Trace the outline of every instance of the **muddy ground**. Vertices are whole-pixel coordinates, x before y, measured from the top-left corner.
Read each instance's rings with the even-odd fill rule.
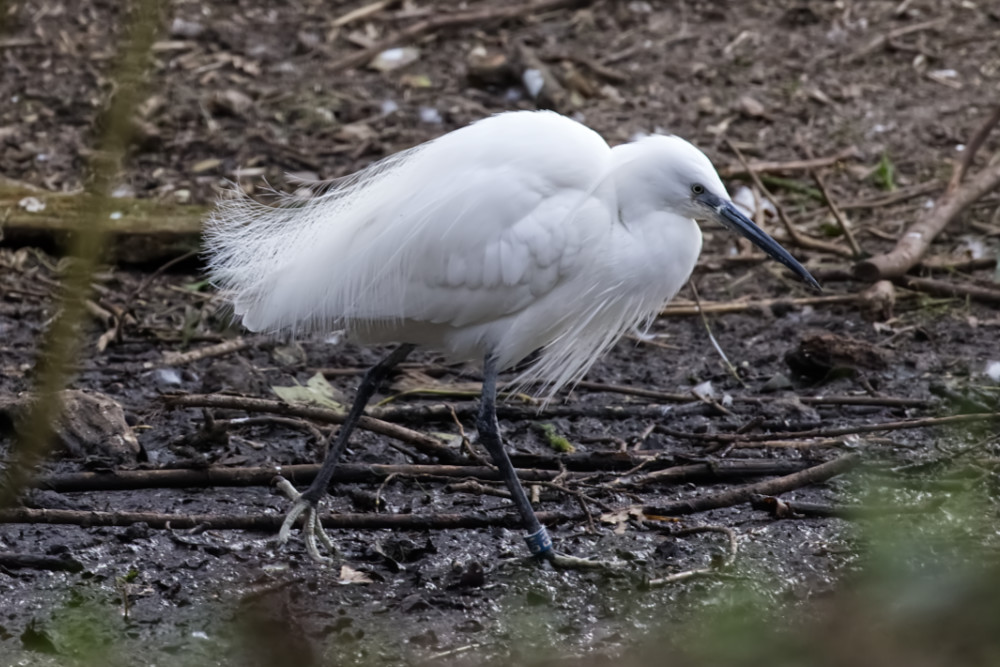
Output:
[[[75,572],[5,566],[0,573],[0,663],[21,665],[92,664],[574,664],[576,660],[658,662],[664,649],[717,664],[746,638],[726,633],[733,608],[771,629],[823,616],[816,604],[854,590],[874,572],[951,572],[954,586],[901,586],[921,593],[920,609],[972,609],[962,591],[988,588],[961,574],[966,563],[996,560],[996,424],[980,419],[943,426],[863,432],[864,425],[997,410],[997,382],[986,370],[1000,359],[1000,310],[973,299],[945,298],[899,289],[892,311],[871,312],[852,298],[869,286],[849,279],[849,258],[788,245],[841,301],[822,300],[718,229],[706,229],[705,253],[693,280],[704,302],[781,300],[707,315],[708,325],[736,370],[725,367],[698,317],[661,316],[644,340],[627,338],[593,368],[584,384],[537,413],[512,397],[501,420],[508,446],[526,468],[562,459],[570,471],[591,473],[541,491],[537,508],[564,517],[552,527],[558,549],[621,561],[618,572],[560,572],[525,559],[519,530],[499,525],[511,512],[506,499],[481,492],[454,492],[446,479],[403,474],[340,484],[326,506],[340,513],[384,513],[488,517],[491,527],[420,530],[332,530],[339,553],[332,567],[316,567],[297,540],[279,551],[271,531],[201,530],[8,523],[0,526],[2,552],[70,557],[83,566]],[[641,131],[674,131],[701,146],[728,175],[740,171],[729,141],[753,160],[788,161],[842,155],[822,172],[866,254],[882,253],[934,199],[1000,91],[1000,13],[988,2],[571,2],[492,21],[493,2],[441,8],[428,3],[384,3],[352,21],[339,21],[359,3],[174,2],[164,12],[132,145],[115,188],[117,195],[209,205],[226,179],[284,187],[289,176],[330,179],[494,112],[548,105],[582,120],[616,144]],[[169,355],[204,348],[239,336],[192,261],[169,270],[110,265],[100,273],[71,387],[119,402],[142,451],[117,460],[103,451],[56,453],[39,471],[46,476],[89,470],[277,466],[317,462],[328,424],[273,420],[239,423],[246,411],[168,407],[165,394],[231,394],[265,398],[320,371],[349,398],[361,371],[383,352],[315,337],[292,342],[256,339],[234,352],[183,362]],[[84,186],[99,114],[113,89],[111,70],[129,18],[120,2],[9,1],[0,5],[0,177],[69,193]],[[645,485],[616,484],[630,464],[585,466],[588,455],[622,449],[657,456],[643,471],[698,462],[762,460],[809,466],[857,452],[868,470],[797,489],[783,499],[846,508],[868,499],[876,518],[777,517],[743,503],[668,520],[612,511],[714,494],[761,477],[719,478],[715,468],[686,480]],[[37,344],[55,314],[59,257],[27,247],[1,250],[0,392],[7,400],[31,389]],[[36,490],[23,494],[25,507],[187,515],[282,515],[287,501],[262,484],[71,492]],[[1000,201],[993,192],[950,226],[931,251],[938,263],[975,261],[976,270],[934,275],[994,285]],[[807,171],[767,172],[769,186],[801,231],[847,247]],[[399,30],[450,11],[481,14],[398,45],[419,47],[414,63],[384,71],[341,61]],[[453,387],[476,381],[478,368],[447,366],[425,351],[381,393],[390,397],[415,386]],[[362,431],[353,441],[347,463],[436,463],[382,435]],[[649,589],[644,580],[725,561],[725,534],[669,535],[698,525],[728,527],[737,540],[736,561],[709,576]],[[819,367],[793,363],[804,339],[829,350],[816,331],[839,335],[861,350]],[[451,404],[468,434],[474,430],[472,397],[406,394],[388,407]],[[460,451],[454,419],[397,415],[395,419]],[[880,639],[837,644],[832,657],[876,665]],[[562,84],[536,101],[519,81],[523,68],[543,70]],[[623,393],[621,386],[679,396],[708,381],[715,393],[709,401]],[[901,654],[949,644],[932,632],[894,646]],[[575,447],[575,454],[555,454],[539,423],[548,423]],[[861,626],[887,622],[875,603],[852,609]],[[986,615],[974,615],[978,637],[996,636]],[[342,564],[366,575],[371,583],[345,583]],[[734,432],[767,439],[720,448]],[[956,649],[970,664],[994,652]],[[995,137],[981,148],[981,162],[998,151]],[[13,440],[8,423],[0,443],[7,452]],[[738,174],[727,180],[734,192],[747,181]],[[764,226],[787,242],[775,219]]]

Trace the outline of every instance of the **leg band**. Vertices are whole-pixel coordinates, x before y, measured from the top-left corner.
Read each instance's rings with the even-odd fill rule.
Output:
[[[527,536],[524,538],[531,553],[536,556],[541,555],[552,550],[553,545],[551,538],[546,530],[543,526],[537,532]]]

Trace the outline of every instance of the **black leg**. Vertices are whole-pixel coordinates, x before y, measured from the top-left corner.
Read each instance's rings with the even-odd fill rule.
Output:
[[[408,356],[416,346],[404,343],[367,371],[360,384],[353,404],[335,439],[328,449],[321,469],[306,491],[302,493],[302,499],[316,503],[325,495],[340,457],[346,447],[347,441],[375,391],[391,370]]]
[[[317,535],[328,549],[333,550],[333,544],[321,525],[317,511],[317,504],[325,495],[336,466],[350,436],[371,397],[390,370],[407,357],[416,346],[404,343],[368,371],[361,382],[354,402],[334,441],[329,447],[322,466],[316,478],[303,493],[299,494],[285,478],[278,477],[278,487],[292,499],[295,503],[287,515],[279,532],[278,541],[283,544],[288,540],[291,528],[300,515],[304,518],[302,532],[309,555],[315,560],[322,563],[329,560],[319,553],[316,543]]]
[[[483,384],[480,409],[477,422],[480,441],[490,454],[510,492],[514,503],[520,513],[529,534],[525,539],[533,555],[546,556],[552,549],[552,542],[546,530],[537,519],[526,493],[504,448],[500,435],[496,412],[496,385],[498,369],[492,356],[487,356],[484,362]]]

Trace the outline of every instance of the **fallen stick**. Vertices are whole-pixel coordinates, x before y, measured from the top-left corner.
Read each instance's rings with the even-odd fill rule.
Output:
[[[927,408],[935,404],[932,400],[905,397],[860,395],[856,396],[848,395],[796,396],[801,403],[809,405],[844,405]],[[600,392],[617,393],[657,399],[666,402],[693,403],[690,393],[670,393],[648,390],[632,386],[583,381],[578,384],[577,388]],[[742,403],[757,404],[787,400],[788,396],[732,396],[733,403]]]
[[[944,271],[950,273],[963,273],[984,270],[991,270],[996,269],[998,262],[997,258],[993,257],[980,258],[969,260],[958,260],[948,257],[933,257],[923,259],[918,267],[932,272],[937,271]]]
[[[820,395],[822,396],[798,396],[798,401],[808,405],[847,405],[926,408],[932,405],[934,401],[906,397],[880,396]],[[599,392],[615,393],[655,399],[667,403],[680,403],[689,404],[693,403],[690,392],[684,393],[670,393],[644,389],[640,387],[596,382],[582,381],[575,388]],[[733,402],[755,404],[787,400],[786,396],[769,396],[732,396]]]
[[[865,58],[873,52],[890,44],[894,40],[906,35],[924,31],[929,29],[936,28],[948,21],[947,17],[939,17],[926,21],[909,25],[905,25],[878,36],[866,45],[849,56],[844,60],[844,64],[849,64]]]
[[[199,468],[71,473],[40,476],[35,480],[34,487],[63,493],[70,492],[128,490],[155,488],[193,488],[239,486],[269,486],[278,474],[297,485],[309,484],[321,469],[319,464],[297,464],[299,465],[228,468]],[[339,464],[332,480],[336,483],[352,483],[380,481],[391,475],[415,478],[473,478],[492,481],[501,479],[494,468],[482,466],[351,464]],[[559,470],[517,469],[518,477],[525,482],[550,480],[560,474]]]
[[[801,518],[814,517],[825,518],[834,517],[848,519],[861,519],[912,514],[924,514],[939,508],[944,502],[944,498],[937,498],[925,503],[871,506],[859,505],[834,505],[830,504],[783,500],[772,496],[756,496],[751,499],[751,505],[754,509],[766,511],[776,518]]]
[[[800,232],[791,221],[783,207],[761,180],[760,176],[751,169],[742,153],[733,142],[727,139],[727,144],[729,148],[745,166],[749,175],[760,192],[773,203],[780,219],[792,243],[802,248],[818,250],[845,257],[853,257],[853,252],[849,249],[836,244],[813,238]]]
[[[0,509],[0,523],[79,525],[83,527],[105,526],[116,527],[144,523],[155,529],[180,529],[201,528],[209,530],[253,530],[276,532],[284,521],[285,516],[274,514],[227,515],[207,514],[173,514],[153,512],[116,512],[18,508]],[[387,529],[420,530],[462,529],[491,527],[520,527],[524,521],[515,513],[499,515],[473,514],[347,514],[325,514],[320,519],[323,527],[335,529]],[[584,513],[548,512],[536,512],[540,522],[548,525],[583,520]]]
[[[843,234],[856,258],[862,257],[863,252],[855,237],[850,223],[837,203],[833,198],[826,184],[825,180],[819,167],[809,170],[811,175],[830,211],[836,220]],[[798,136],[798,142],[809,159],[814,158],[811,146],[802,136]]]
[[[942,181],[932,180],[898,190],[894,193],[869,199],[865,199],[842,203],[840,206],[841,210],[864,209],[870,209],[888,206],[937,191],[943,186]]]
[[[778,495],[805,486],[825,481],[857,466],[862,458],[857,454],[849,454],[837,459],[778,478],[742,486],[720,493],[676,501],[663,506],[647,506],[643,508],[643,513],[650,516],[661,516],[666,517],[701,512],[748,502],[756,495]]]
[[[62,493],[143,489],[150,488],[196,488],[238,486],[269,486],[278,473],[296,485],[309,484],[321,468],[319,464],[294,464],[296,465],[228,468],[197,468],[69,473],[44,475],[35,480],[34,487]],[[806,465],[799,462],[778,462],[729,460],[716,463],[704,463],[676,466],[673,457],[664,457],[662,453],[641,451],[626,452],[611,451],[566,455],[544,455],[512,453],[511,458],[517,467],[517,476],[525,482],[550,481],[562,473],[574,477],[577,473],[614,472],[628,470],[640,465],[647,470],[663,466],[673,471],[669,481],[719,480],[739,476],[780,474],[787,471],[783,466],[794,468]],[[391,476],[406,476],[419,479],[466,478],[494,481],[500,479],[493,467],[477,465],[364,464],[344,463],[338,466],[332,480],[337,483],[381,481]],[[750,444],[742,443],[748,447],[770,446],[768,442]],[[843,441],[838,440],[822,443],[828,446],[839,446]],[[800,447],[804,443],[791,441],[783,444]]]
[[[162,397],[170,407],[198,407],[241,410],[248,412],[265,412],[300,417],[328,423],[341,424],[346,417],[346,412],[315,407],[289,404],[275,400],[217,394],[201,395],[173,394]],[[376,433],[387,436],[412,445],[426,455],[451,463],[460,461],[462,457],[450,448],[436,439],[405,427],[365,415],[358,420],[358,427]]]
[[[589,381],[580,381],[574,388],[597,392],[604,392],[648,398],[667,403],[691,403],[691,393],[672,393],[646,389],[639,387],[624,385],[618,385]]]
[[[362,20],[370,17],[382,11],[394,1],[392,0],[379,0],[350,11],[344,14],[330,22],[331,27],[336,28],[342,27],[352,22]]]
[[[416,445],[410,438],[420,438],[418,448],[429,447],[426,453],[446,463],[460,465],[465,462],[463,457],[435,439],[385,420],[420,422],[444,421],[453,422],[455,418],[474,418],[479,409],[473,402],[459,404],[421,404],[388,406],[370,410],[371,416],[362,417],[362,424],[371,424],[368,430]],[[497,409],[500,419],[521,420],[566,417],[589,417],[609,420],[632,419],[664,419],[689,406],[702,407],[698,401],[691,400],[690,394],[665,394],[650,391],[655,399],[686,401],[672,409],[659,405],[606,405],[602,406],[550,405],[542,409],[500,404]],[[342,423],[343,413],[325,408],[287,404],[277,400],[221,395],[180,394],[164,396],[164,400],[173,407],[200,407],[243,410],[250,413],[268,412],[329,423]],[[848,405],[925,408],[934,404],[931,400],[897,397],[846,396],[799,396],[797,400],[808,405]],[[734,396],[734,402],[752,404],[788,400],[787,396]],[[730,434],[694,434],[658,429],[663,433],[677,437],[710,439],[724,437]],[[583,455],[596,456],[603,466],[629,457],[621,453],[598,453]],[[806,435],[782,433],[782,437],[831,437],[855,432],[829,434],[806,431]],[[616,392],[617,386],[592,383],[598,391]],[[577,457],[570,455],[558,458],[569,465]],[[520,460],[535,459],[536,455],[525,455]],[[767,440],[775,435],[759,438]]]
[[[934,427],[981,421],[1000,421],[1000,413],[974,413],[939,417],[926,418],[831,428],[823,428],[781,433],[780,437],[787,440],[802,438],[826,438],[864,433]],[[678,431],[660,426],[657,431],[673,437],[696,440],[732,442],[758,442],[772,440],[778,435],[774,433],[758,434],[719,433],[706,434]]]
[[[719,447],[719,449],[729,448],[734,449],[757,449],[761,448],[784,449],[817,449],[840,448],[850,445],[845,437],[839,438],[829,438],[818,440],[784,440],[778,439],[747,442],[732,441],[725,443],[725,447]],[[886,440],[880,438],[865,439],[867,444],[875,444]],[[706,450],[707,453],[713,450]]]
[[[691,394],[675,394],[651,392],[616,391],[614,384],[595,390],[651,398],[662,403],[680,403],[671,407],[660,404],[622,405],[551,405],[541,408],[500,405],[497,409],[499,418],[517,421],[556,418],[568,418],[589,417],[607,420],[633,419],[665,419],[693,407],[703,407],[700,401],[692,400]],[[425,422],[436,421],[453,421],[455,416],[467,419],[474,418],[479,410],[473,402],[464,402],[460,404],[419,404],[388,406],[374,410],[374,416],[385,420]],[[798,396],[798,401],[810,405],[847,405],[925,408],[932,406],[934,401],[898,397],[846,396]],[[733,396],[734,403],[754,405],[785,400],[789,400],[790,396]]]
[[[620,419],[637,418],[648,419],[667,418],[690,406],[698,406],[702,402],[692,399],[691,393],[677,394],[611,384],[588,382],[577,386],[597,392],[614,393],[652,399],[664,403],[680,403],[670,409],[659,405],[591,406],[548,406],[542,409],[517,407],[508,405],[498,407],[498,415],[505,419],[516,420],[533,420],[557,417],[597,417],[605,419]],[[732,396],[733,403],[755,405],[789,400],[793,398],[806,405],[871,406],[925,408],[932,407],[936,402],[932,400],[906,397],[833,395],[829,396],[798,396],[776,395],[744,396]],[[459,404],[422,404],[389,406],[378,410],[376,414],[381,419],[405,421],[452,421],[454,417],[473,418],[477,415],[477,406],[470,401]]]
[[[1000,290],[982,286],[965,283],[959,283],[934,279],[903,276],[898,281],[904,286],[910,289],[940,296],[963,298],[967,297],[973,300],[987,303],[1000,304]]]
[[[832,196],[821,173],[817,170],[812,170],[811,175],[813,179],[820,191],[831,213],[837,222],[855,257],[861,257],[863,252],[856,239],[853,233],[851,224],[847,219],[842,210]]]
[[[1000,162],[985,167],[963,184],[959,182],[965,174],[973,155],[989,133],[1000,121],[1000,106],[998,106],[976,133],[961,164],[957,166],[945,192],[933,207],[925,213],[910,227],[889,253],[875,256],[856,264],[853,271],[857,278],[870,282],[901,277],[914,267],[928,251],[933,240],[947,225],[977,200],[1000,187]]]
[[[889,253],[872,257],[855,265],[854,274],[858,279],[869,282],[900,277],[916,265],[929,249],[932,241],[945,227],[975,201],[1000,186],[1000,162],[980,171],[959,189],[950,195],[946,193],[938,200],[937,204],[912,225]]]
[[[177,366],[184,365],[212,357],[223,356],[251,347],[263,338],[245,338],[241,336],[216,344],[197,348],[181,353],[169,351],[163,353],[161,362],[144,362],[143,367],[149,369],[162,366]]]
[[[704,479],[719,480],[756,476],[782,475],[800,471],[809,467],[809,463],[801,460],[785,461],[751,459],[747,460],[731,460],[726,459],[712,462],[675,466],[660,470],[636,475],[619,477],[608,484],[609,487],[626,486],[634,488],[656,483],[665,484],[674,484]]]
[[[1000,123],[1000,104],[998,104],[990,115],[965,146],[962,160],[954,171],[947,187],[948,193],[956,190],[967,173],[978,151],[994,128]]]
[[[856,147],[852,146],[842,150],[831,156],[801,160],[795,160],[782,162],[774,161],[761,161],[741,162],[735,165],[729,165],[721,168],[718,173],[724,178],[731,178],[739,176],[746,176],[752,173],[780,173],[785,172],[808,171],[820,168],[832,166],[847,159],[858,157],[858,151]]]
[[[818,296],[795,298],[778,298],[723,302],[702,302],[702,309],[703,313],[711,313],[720,314],[746,312],[751,310],[768,309],[776,305],[802,306],[811,305],[825,305],[847,303],[853,303],[859,300],[857,294],[839,294],[833,295]],[[675,301],[661,309],[658,316],[695,316],[699,314],[697,306],[683,301]]]

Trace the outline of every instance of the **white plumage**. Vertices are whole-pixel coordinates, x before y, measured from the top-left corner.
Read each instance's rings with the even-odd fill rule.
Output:
[[[520,376],[522,381],[546,380],[553,391],[582,377],[590,366],[623,332],[651,317],[687,281],[700,251],[701,237],[690,201],[690,183],[697,182],[718,193],[726,192],[704,154],[678,137],[652,135],[614,149],[587,127],[553,112],[513,112],[494,116],[383,160],[345,180],[324,186],[326,191],[307,201],[285,196],[276,207],[265,207],[243,196],[224,202],[207,223],[206,240],[213,281],[229,295],[246,328],[260,332],[295,328],[344,329],[358,342],[409,342],[440,349],[454,359],[480,359],[487,353],[496,354],[500,368],[512,366],[539,347],[543,354]]]
[[[539,522],[503,446],[495,411],[497,371],[512,366],[540,347],[542,352],[519,377],[521,382],[547,381],[550,395],[578,379],[623,332],[651,318],[691,275],[702,244],[696,218],[711,218],[738,231],[815,286],[815,280],[788,253],[735,208],[707,157],[680,137],[652,135],[614,148],[585,126],[551,112],[512,112],[491,117],[386,159],[345,180],[328,184],[311,200],[284,196],[277,207],[262,206],[242,195],[223,203],[207,223],[206,241],[212,279],[231,298],[236,313],[250,330],[345,329],[357,342],[405,342],[368,372],[318,475],[301,495],[286,481],[281,486],[295,501],[278,535],[283,543],[301,515],[308,554],[325,562],[316,545],[317,536],[332,549],[317,510],[353,428],[381,379],[418,344],[441,349],[455,359],[483,359],[483,388],[477,424],[481,442],[499,469],[525,525],[530,552],[571,568],[591,563],[557,553],[545,528]]]

